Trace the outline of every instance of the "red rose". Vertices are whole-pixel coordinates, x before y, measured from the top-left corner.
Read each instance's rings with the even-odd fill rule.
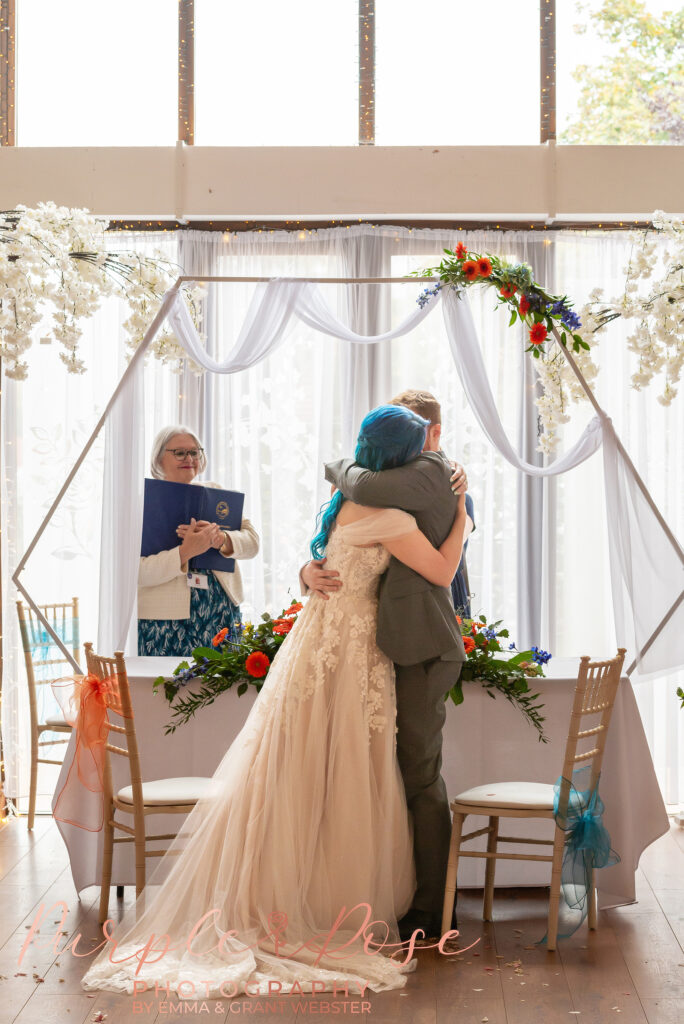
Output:
[[[226,626],[216,634],[212,640],[212,645],[215,647],[219,646],[228,634],[229,630]]]
[[[245,667],[247,671],[252,677],[259,678],[263,677],[267,674],[270,664],[270,660],[267,655],[259,651],[255,651],[248,656],[245,663]]]
[[[522,295],[520,299],[519,307],[521,315],[525,316],[529,312],[530,308],[530,304],[526,296]]]
[[[482,257],[477,262],[477,266],[480,276],[486,278],[490,276],[492,272],[492,266],[491,261],[486,257]]]
[[[472,637],[466,636],[463,639],[464,648],[467,655],[476,648],[475,642]]]
[[[284,612],[284,616],[290,616],[295,615],[303,609],[303,604],[298,602],[299,603],[294,603]]]
[[[546,327],[543,323],[535,323],[530,330],[530,340],[533,345],[541,345],[545,340],[548,333]]]
[[[292,629],[294,622],[288,618],[279,618],[274,620],[273,621],[273,633],[279,635],[286,635]]]
[[[466,256],[468,251],[466,246],[463,243],[459,242],[456,247],[456,256],[460,259]]]
[[[474,260],[468,260],[463,263],[462,268],[465,277],[470,281],[474,280],[478,275],[478,267]]]

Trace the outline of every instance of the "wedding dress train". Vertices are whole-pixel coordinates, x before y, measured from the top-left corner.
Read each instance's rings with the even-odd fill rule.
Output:
[[[112,931],[118,947],[105,946],[83,978],[83,988],[133,993],[160,986],[188,998],[301,992],[384,990],[402,987],[416,964],[402,949],[394,960],[388,956],[400,941],[396,921],[409,909],[415,889],[412,828],[395,751],[396,711],[393,664],[375,645],[378,582],[391,557],[381,543],[416,529],[414,518],[399,510],[386,509],[332,530],[327,547],[327,567],[339,570],[344,586],[326,600],[315,594],[309,599],[277,655],[244,726],[214,773],[214,794],[196,806],[133,908]],[[386,948],[363,947],[367,934]],[[220,702],[204,713],[221,714]],[[369,921],[385,922],[364,930]]]

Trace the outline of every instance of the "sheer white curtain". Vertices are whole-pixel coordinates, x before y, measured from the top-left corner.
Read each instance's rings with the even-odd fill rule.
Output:
[[[557,655],[606,654],[615,649],[603,511],[600,455],[560,480],[523,477],[491,449],[466,403],[448,348],[441,314],[435,313],[408,337],[372,347],[340,343],[295,322],[287,345],[263,363],[233,376],[176,377],[149,359],[145,374],[145,451],[157,430],[168,422],[186,422],[199,433],[210,459],[205,478],[246,492],[245,510],[263,536],[259,557],[244,564],[246,619],[266,608],[278,611],[297,593],[297,570],[307,555],[316,512],[329,495],[322,474],[322,462],[349,453],[361,418],[370,407],[411,386],[434,391],[442,403],[445,451],[468,465],[477,529],[470,542],[468,558],[475,610],[506,621],[519,643],[539,643]],[[241,276],[390,276],[438,261],[442,249],[462,239],[470,248],[529,260],[537,278],[570,295],[579,306],[592,288],[601,284],[609,295],[618,290],[628,245],[623,235],[519,232],[448,232],[363,226],[320,231],[232,233],[184,232],[179,236],[115,236],[111,247],[162,245],[187,273]],[[599,396],[670,524],[681,537],[684,532],[680,507],[683,403],[664,411],[653,394],[631,392],[623,324],[612,324],[602,346]],[[517,333],[494,307],[491,295],[474,290],[471,302],[497,405],[508,435],[519,439],[522,458],[538,464],[533,374]],[[381,286],[322,286],[330,308],[354,330],[374,335],[396,324],[414,308],[419,285]],[[680,716],[673,709],[674,680],[639,685],[637,691],[666,800],[682,800]],[[205,304],[207,347],[214,359],[225,356],[241,325],[255,286],[211,283]],[[105,403],[122,363],[119,310],[102,313],[107,331],[108,382],[96,384],[93,359],[85,382],[98,409]],[[97,584],[97,500],[90,495],[91,562],[62,564],[61,589],[77,578],[81,594]],[[36,488],[27,482],[12,495],[20,522],[28,522]],[[14,765],[22,762],[20,730],[9,730],[6,705],[2,721],[7,753]],[[20,396],[33,424],[46,417],[30,379]],[[563,440],[566,448],[581,435],[592,410],[579,406]],[[73,386],[64,374],[54,373],[52,386],[60,395]],[[60,473],[41,493],[50,500],[59,487]],[[84,623],[83,638],[95,636],[94,623]],[[7,419],[19,415],[5,402]],[[93,407],[88,425],[98,418]]]
[[[108,299],[92,321],[85,321],[82,347],[87,373],[69,376],[59,358],[58,344],[40,345],[39,338],[51,336],[49,320],[39,326],[32,349],[28,351],[29,375],[25,383],[2,378],[2,433],[4,458],[3,491],[2,578],[4,653],[2,707],[2,731],[6,795],[17,799],[20,810],[27,806],[30,767],[28,695],[15,603],[18,595],[11,581],[12,573],[88,438],[125,366],[124,336],[121,327],[127,313],[120,299]],[[21,580],[38,603],[61,602],[79,596],[81,641],[96,638],[100,559],[100,533],[104,432],[98,439],[27,564]],[[167,407],[170,420],[175,420],[178,389],[177,376],[151,362],[146,382],[148,393],[148,422],[145,428],[149,437],[150,422]],[[147,254],[160,247],[168,259],[176,261],[177,242],[172,233],[109,236],[110,249],[133,248]],[[38,772],[39,810],[49,810],[58,770],[43,764]],[[40,687],[39,713],[59,713],[50,687]]]

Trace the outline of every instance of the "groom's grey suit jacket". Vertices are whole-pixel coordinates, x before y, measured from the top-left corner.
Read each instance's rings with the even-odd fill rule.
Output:
[[[433,584],[393,556],[388,568],[380,580],[377,637],[378,647],[398,665],[412,665],[437,657],[458,662],[467,660],[456,619],[450,588]],[[347,458],[326,465],[325,476],[350,500],[368,507],[396,507],[412,514],[421,530],[435,547],[439,547],[447,537],[456,514],[457,498],[450,489],[451,468],[441,453],[425,452],[404,466],[377,472],[366,470]]]

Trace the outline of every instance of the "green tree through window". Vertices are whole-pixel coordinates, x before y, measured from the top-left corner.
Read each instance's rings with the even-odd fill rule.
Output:
[[[580,34],[591,32],[608,45],[607,55],[599,66],[580,64],[572,71],[572,77],[581,86],[575,116],[560,137],[560,142],[578,144],[684,144],[684,8],[659,14],[650,13],[642,0],[605,0],[599,8],[589,12],[589,22],[574,29]],[[578,4],[580,12],[587,12],[587,4]]]

